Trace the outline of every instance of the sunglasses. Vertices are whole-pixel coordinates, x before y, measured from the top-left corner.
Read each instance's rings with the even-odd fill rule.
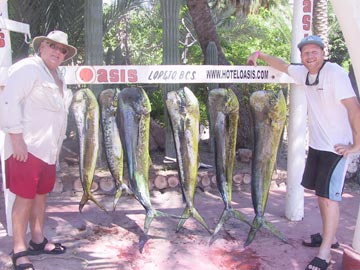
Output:
[[[317,74],[315,81],[311,83],[309,81],[309,71],[307,74],[305,84],[307,86],[314,86],[319,84],[319,79],[320,69],[319,72]]]
[[[326,62],[324,61],[322,65],[317,74],[315,81],[311,83],[309,81],[309,71],[307,74],[305,84],[307,86],[315,86],[319,84],[319,76],[320,72],[325,64]]]
[[[69,51],[65,48],[61,47],[54,43],[51,43],[47,41],[44,42],[52,49],[60,52],[61,54],[66,55],[68,52]]]

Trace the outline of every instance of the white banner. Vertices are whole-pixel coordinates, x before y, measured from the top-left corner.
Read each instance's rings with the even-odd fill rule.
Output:
[[[0,18],[0,28],[5,30],[22,33],[27,34],[30,38],[30,28],[29,24],[27,24],[15,21],[5,18],[2,15]]]
[[[148,66],[65,66],[61,67],[65,77],[66,84],[132,84],[143,83],[150,84],[189,83],[290,83],[294,81],[286,74],[267,66],[229,66],[207,65],[150,65]]]

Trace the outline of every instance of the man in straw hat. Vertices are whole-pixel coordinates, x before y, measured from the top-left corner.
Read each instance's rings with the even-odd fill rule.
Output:
[[[298,46],[303,66],[289,64],[279,58],[258,51],[249,55],[248,64],[255,64],[258,58],[275,68],[290,75],[306,94],[309,134],[309,149],[305,168],[301,184],[305,188],[315,191],[318,201],[322,223],[322,232],[311,235],[310,242],[303,241],[303,246],[314,247],[320,247],[317,256],[312,259],[305,269],[316,270],[326,270],[330,264],[331,258],[331,248],[338,248],[339,244],[336,239],[336,232],[338,227],[340,214],[339,202],[341,201],[346,171],[350,156],[360,151],[360,107],[348,76],[344,70],[338,65],[324,60],[324,44],[320,37],[312,35],[302,39]]]
[[[27,256],[41,254],[63,254],[67,249],[59,243],[50,243],[44,235],[44,225],[46,202],[46,195],[53,189],[56,178],[56,164],[67,126],[67,116],[73,93],[66,86],[58,67],[65,61],[70,59],[76,55],[78,49],[68,44],[68,35],[61,31],[52,31],[46,36],[39,36],[34,39],[32,45],[37,55],[19,61],[10,67],[7,81],[0,99],[1,128],[5,133],[5,160],[6,182],[7,188],[16,195],[12,210],[13,250],[12,260],[15,270],[26,269],[34,269]],[[28,224],[30,225],[31,239],[27,246],[26,240],[26,233]]]

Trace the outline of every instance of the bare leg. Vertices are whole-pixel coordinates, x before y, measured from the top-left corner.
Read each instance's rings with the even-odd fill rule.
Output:
[[[32,209],[30,219],[31,236],[31,240],[35,243],[39,244],[43,242],[45,236],[44,231],[44,226],[45,216],[46,206],[47,194],[37,194],[34,200],[33,208]],[[54,244],[50,242],[46,244],[45,249],[49,251],[55,248]]]
[[[13,252],[16,253],[27,250],[26,238],[26,234],[27,228],[29,222],[31,210],[33,203],[33,199],[26,199],[19,196],[16,196],[13,206],[12,211],[12,217],[13,239]],[[30,262],[27,257],[22,257],[17,260],[17,265]]]
[[[42,195],[37,194],[34,200],[33,208],[32,209],[31,213],[30,220],[31,238],[33,242],[37,243],[41,243],[44,239],[44,222],[45,218],[46,202],[46,194],[40,194]]]
[[[322,219],[323,231],[322,236],[323,240],[318,253],[318,257],[325,260],[329,262],[331,258],[331,246],[335,239],[336,233],[338,227],[340,215],[339,202],[328,199],[322,197],[318,197],[318,202]],[[313,268],[313,270],[317,270],[317,268]]]

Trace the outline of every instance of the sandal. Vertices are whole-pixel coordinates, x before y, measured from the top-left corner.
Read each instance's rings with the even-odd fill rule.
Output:
[[[60,243],[54,243],[55,247],[51,250],[45,250],[45,247],[48,243],[47,237],[46,239],[45,236],[43,242],[39,244],[35,243],[31,240],[30,239],[28,251],[28,255],[50,254],[55,254],[53,255],[62,254],[66,252],[66,247],[61,245]]]
[[[305,246],[310,247],[320,247],[320,246],[322,242],[322,237],[320,233],[317,233],[310,236],[311,241],[309,242],[307,242],[303,240],[302,244]],[[335,242],[337,243],[331,245],[332,250],[333,249],[335,249],[339,248],[340,245],[339,242]]]
[[[305,269],[306,270],[311,269],[313,269],[308,267],[313,266],[321,270],[326,270],[330,264],[330,262],[326,262],[326,260],[321,259],[318,257],[314,257],[314,259],[309,263]]]
[[[28,255],[28,251],[20,251],[22,252],[14,253],[13,252],[12,259],[14,270],[23,270],[30,269],[35,270],[33,264],[29,263],[19,264],[18,266],[16,263],[18,258],[19,259],[20,257],[24,257]]]

